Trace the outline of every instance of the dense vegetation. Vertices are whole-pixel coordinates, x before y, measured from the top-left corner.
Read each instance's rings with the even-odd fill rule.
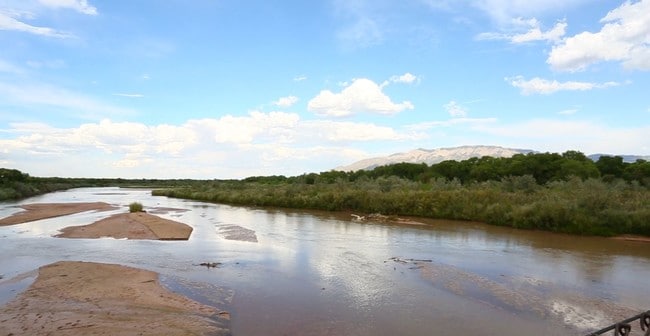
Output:
[[[580,152],[569,151],[562,154],[550,153],[534,153],[506,158],[483,157],[460,161],[445,161],[434,165],[402,163],[379,167],[372,170],[352,172],[332,171],[290,177],[280,176],[265,176],[251,177],[241,180],[147,180],[39,178],[31,177],[16,170],[0,169],[0,199],[20,198],[51,191],[84,186],[137,186],[163,188],[153,191],[157,195],[249,206],[276,206],[294,208],[352,211],[360,213],[381,213],[387,215],[406,215],[436,218],[480,221],[496,225],[570,233],[603,235],[636,234],[650,236],[650,162],[642,160],[628,164],[620,157],[601,156],[595,163]]]
[[[511,158],[475,158],[458,162],[447,161],[432,165],[403,163],[379,167],[369,171],[346,172],[334,171],[290,177],[278,176],[252,177],[239,181],[209,181],[182,188],[154,191],[159,195],[240,205],[265,206],[348,211],[480,221],[496,225],[570,233],[603,235],[634,234],[650,235],[650,162],[640,160],[634,163],[626,163],[619,157],[601,157],[596,163],[577,151],[569,151],[560,155],[550,153],[518,155]]]
[[[81,178],[41,177],[34,177],[15,169],[0,168],[0,201],[24,198],[56,191],[64,190],[81,187],[106,187],[110,186],[129,187],[145,187],[149,188],[158,187],[165,187],[186,186],[191,184],[191,180],[167,180],[123,179],[117,178],[113,179]]]

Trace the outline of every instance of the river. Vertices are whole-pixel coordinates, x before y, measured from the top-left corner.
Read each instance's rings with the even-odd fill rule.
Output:
[[[240,207],[152,196],[149,189],[84,188],[48,194],[15,202],[0,203],[0,219],[18,211],[19,204],[101,201],[122,206],[118,211],[88,212],[0,228],[0,304],[6,303],[27,287],[35,279],[38,266],[62,260],[74,260],[116,263],[160,272],[164,285],[204,303],[225,304],[232,315],[231,330],[236,335],[580,335],[650,308],[650,244],[595,237],[581,237],[503,228],[468,222],[427,220],[417,219],[427,225],[400,225],[370,221],[353,222],[349,214]],[[87,224],[115,213],[128,211],[128,203],[141,202],[147,210],[157,210],[159,216],[190,224],[195,229],[188,241],[151,241],[103,239],[68,239],[51,237],[64,227]],[[249,241],[227,239],[232,232],[243,234]],[[203,262],[221,262],[220,268],[209,268],[199,266]]]

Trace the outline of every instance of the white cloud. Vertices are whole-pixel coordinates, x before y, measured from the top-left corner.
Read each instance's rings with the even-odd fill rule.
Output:
[[[373,46],[381,43],[383,39],[383,34],[378,24],[374,20],[367,17],[361,17],[351,25],[346,27],[338,32],[338,38],[343,42],[345,47],[350,48],[363,48]]]
[[[401,133],[390,127],[380,126],[368,123],[343,122],[324,120],[316,120],[312,121],[306,121],[301,124],[304,128],[304,134],[310,134],[333,142],[366,141],[382,141],[386,140],[391,141],[414,139],[419,137],[417,134]]]
[[[0,73],[3,73],[20,74],[24,72],[24,70],[20,67],[8,62],[1,59],[0,60]]]
[[[450,127],[462,125],[472,125],[489,124],[496,123],[498,120],[495,118],[466,118],[453,118],[448,120],[438,121],[431,121],[408,125],[404,129],[414,132],[421,132],[440,127]]]
[[[563,115],[572,115],[578,112],[580,110],[573,108],[575,109],[569,109],[563,110],[558,112],[558,114]]]
[[[407,109],[414,109],[412,102],[404,101],[401,103],[394,103],[387,95],[382,92],[382,88],[374,82],[368,79],[361,78],[359,79],[354,79],[352,83],[346,87],[339,93],[334,93],[328,90],[323,90],[308,103],[308,110],[322,116],[339,117],[343,117],[365,112],[386,115],[396,114]]]
[[[463,118],[467,116],[467,109],[456,102],[452,100],[443,106],[448,113],[449,113],[451,117],[458,118]]]
[[[34,26],[18,20],[27,15],[24,13],[0,9],[0,30],[15,31],[23,32],[38,35],[57,38],[70,38],[74,36],[69,33],[56,30],[54,28]]]
[[[282,108],[287,108],[293,106],[299,100],[298,97],[294,96],[285,96],[287,97],[282,97],[278,99],[279,100],[273,102],[273,105],[275,105]]]
[[[520,89],[523,95],[538,94],[551,94],[560,91],[586,91],[594,89],[599,89],[617,86],[621,84],[617,82],[594,83],[590,82],[569,81],[565,82],[559,82],[556,80],[549,80],[536,77],[529,80],[524,79],[522,76],[517,76],[513,77],[508,77],[504,79],[513,86]]]
[[[419,77],[408,72],[401,75],[395,75],[390,77],[389,79],[384,81],[380,86],[382,89],[392,83],[412,84],[420,81]],[[342,82],[344,83],[340,83],[340,86],[348,86],[348,82]]]
[[[3,132],[13,137],[0,139],[0,148],[3,152],[3,159],[15,163],[17,167],[33,175],[80,174],[99,176],[112,176],[161,178],[186,177],[224,178],[266,174],[289,173],[297,174],[314,170],[307,165],[318,163],[325,171],[341,164],[348,163],[355,154],[362,155],[360,150],[346,148],[352,142],[416,140],[417,134],[401,132],[389,127],[365,123],[343,122],[324,120],[300,120],[299,114],[279,112],[264,113],[253,111],[244,116],[226,116],[216,119],[189,120],[181,125],[147,125],[135,122],[114,122],[107,119],[97,123],[88,123],[72,128],[57,128],[43,124],[26,123],[13,125]],[[41,164],[46,156],[48,165]],[[86,168],[90,165],[94,168],[91,172]],[[87,167],[76,172],[78,166]]]
[[[33,105],[38,106],[46,106],[65,109],[67,111],[81,114],[87,118],[96,118],[107,117],[113,115],[122,115],[133,114],[133,110],[110,105],[90,97],[61,88],[43,84],[11,84],[0,82],[0,97],[6,103],[12,103],[27,106]]]
[[[294,81],[298,82],[302,81],[307,80],[307,76],[303,75],[298,75],[293,78]]]
[[[54,8],[64,8],[71,9],[83,14],[92,15],[98,15],[97,9],[93,6],[88,4],[88,0],[38,0],[39,3],[47,7]]]
[[[483,11],[491,18],[498,23],[502,24],[506,24],[514,18],[521,17],[533,17],[552,12],[560,12],[584,3],[589,3],[589,0],[475,0],[466,2]]]
[[[408,72],[404,74],[399,76],[392,76],[391,78],[391,82],[398,83],[402,83],[411,84],[419,80],[420,79],[416,76]]]
[[[143,98],[144,96],[143,94],[133,93],[115,93],[112,95],[117,96],[118,96],[130,98]]]
[[[27,65],[32,68],[38,69],[42,68],[59,69],[66,67],[66,62],[60,59],[58,60],[37,61],[31,60],[26,62]]]
[[[627,1],[617,8],[609,12],[600,22],[604,24],[600,31],[594,33],[586,31],[565,39],[558,45],[553,48],[548,57],[547,62],[553,69],[563,71],[581,71],[593,64],[606,61],[622,62],[624,68],[640,70],[650,70],[650,0],[642,0],[638,1]]]
[[[568,150],[577,150],[587,153],[635,153],[642,154],[650,150],[650,138],[646,135],[650,133],[650,125],[641,125],[634,127],[620,128],[587,121],[568,121],[564,119],[557,120],[551,119],[536,119],[518,123],[490,125],[486,124],[474,127],[474,131],[487,134],[490,138],[499,139],[504,143],[514,143],[521,148],[530,148],[541,151],[562,152]]]
[[[558,42],[565,35],[567,24],[563,21],[557,22],[554,27],[546,31],[542,31],[540,22],[534,18],[526,20],[519,18],[511,20],[511,28],[509,28],[515,32],[505,33],[496,33],[492,32],[486,33],[482,33],[476,36],[476,39],[481,40],[507,40],[514,44],[524,43],[536,41],[545,41]]]

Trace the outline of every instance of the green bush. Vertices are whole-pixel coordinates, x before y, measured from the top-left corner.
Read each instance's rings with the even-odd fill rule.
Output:
[[[134,203],[129,204],[129,211],[132,213],[138,212],[142,212],[143,210],[143,206],[141,203],[137,202],[132,202]]]

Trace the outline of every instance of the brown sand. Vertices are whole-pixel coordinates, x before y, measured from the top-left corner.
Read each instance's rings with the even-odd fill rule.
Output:
[[[99,211],[104,211],[118,209],[116,207],[104,202],[94,202],[90,203],[53,203],[31,204],[21,205],[21,208],[27,210],[15,214],[5,218],[0,219],[0,226],[6,226],[19,224],[44,219],[68,215],[92,210]]]
[[[40,267],[38,278],[28,289],[0,309],[0,335],[178,335],[226,335],[230,333],[222,326],[227,323],[228,314],[169,291],[160,285],[157,274],[153,272],[119,265],[82,262],[63,261]]]
[[[61,230],[61,234],[56,235],[56,237],[71,238],[91,238],[110,237],[118,239],[122,238],[135,239],[170,240],[188,240],[193,228],[185,224],[142,212],[136,213],[129,213],[117,214],[88,225],[67,227]]]

